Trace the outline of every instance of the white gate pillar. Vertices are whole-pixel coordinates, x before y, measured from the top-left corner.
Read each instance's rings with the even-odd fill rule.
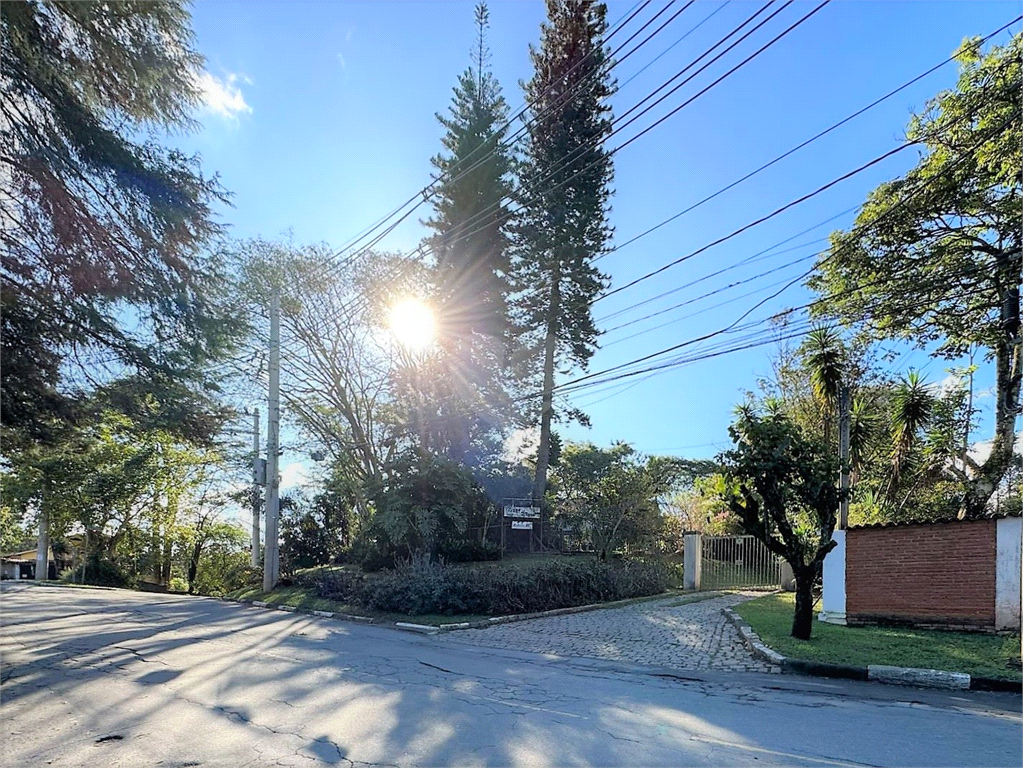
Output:
[[[701,585],[702,547],[702,534],[686,534],[684,538],[684,589],[689,590],[699,590]]]
[[[846,530],[834,530],[833,539],[838,545],[825,557],[823,564],[822,585],[823,589],[821,610],[818,617],[820,621],[842,625],[846,624]]]

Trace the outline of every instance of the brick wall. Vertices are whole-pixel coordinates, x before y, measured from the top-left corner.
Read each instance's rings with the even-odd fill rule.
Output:
[[[846,614],[850,623],[887,620],[963,626],[993,627],[995,619],[996,520],[977,521],[875,528],[849,529],[846,541]]]

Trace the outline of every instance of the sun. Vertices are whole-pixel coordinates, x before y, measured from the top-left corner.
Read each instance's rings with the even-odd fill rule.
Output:
[[[389,323],[392,333],[403,346],[414,352],[422,352],[432,344],[436,337],[436,327],[433,313],[429,306],[421,300],[413,298],[408,298],[400,301],[391,307],[389,315]]]

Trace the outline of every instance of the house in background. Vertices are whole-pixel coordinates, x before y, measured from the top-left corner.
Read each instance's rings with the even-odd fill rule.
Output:
[[[7,580],[35,579],[37,549],[24,550],[26,551],[9,553],[0,555],[0,579]],[[48,552],[48,570],[47,579],[57,579],[57,565],[51,548]]]

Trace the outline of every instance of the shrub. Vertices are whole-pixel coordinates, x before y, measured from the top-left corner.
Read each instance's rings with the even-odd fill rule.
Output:
[[[247,585],[262,583],[262,569],[251,565],[249,552],[218,552],[203,557],[200,561],[195,581],[192,586],[195,594],[218,597]]]
[[[374,499],[377,511],[372,521],[364,532],[362,545],[368,550],[363,564],[369,570],[390,556],[392,561],[418,553],[427,553],[432,560],[444,556],[445,551],[460,552],[463,546],[475,540],[470,534],[486,527],[485,522],[496,515],[496,508],[468,469],[456,463],[437,457],[423,457],[413,453],[400,455],[391,466],[387,480],[370,487],[369,492]]]
[[[553,560],[530,569],[513,567],[479,568],[432,563],[425,557],[418,557],[392,571],[370,577],[345,571],[336,571],[323,575],[316,583],[318,595],[324,598],[359,605],[373,610],[409,614],[487,614],[498,615],[533,612],[657,594],[678,583],[676,568],[664,562],[630,560],[601,562]]]
[[[463,541],[445,546],[441,549],[440,556],[445,562],[454,563],[462,563],[492,561],[499,560],[501,556],[501,549],[499,545],[488,541]]]
[[[113,561],[94,554],[89,557],[86,567],[84,583],[91,585],[130,588],[134,587],[137,580]],[[77,576],[81,576],[80,569]]]

